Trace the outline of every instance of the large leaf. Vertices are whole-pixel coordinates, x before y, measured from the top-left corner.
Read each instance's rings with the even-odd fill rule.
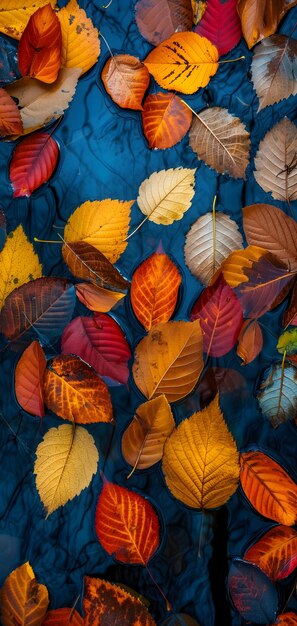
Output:
[[[73,275],[81,279],[90,281],[102,287],[106,284],[118,289],[125,290],[129,287],[129,282],[124,279],[119,272],[105,256],[96,248],[85,241],[69,242],[65,242],[62,247],[62,254],[65,261]]]
[[[33,246],[28,240],[20,224],[13,232],[9,233],[3,249],[0,254],[0,309],[2,308],[6,299],[18,286],[22,285],[28,281],[42,276],[42,268],[37,255],[34,250]],[[24,257],[26,261],[24,264]]]
[[[243,34],[250,49],[260,40],[274,34],[277,29],[279,23],[282,18],[289,9],[297,4],[297,0],[260,0],[238,0],[237,8],[241,21]]]
[[[49,84],[54,82],[57,78],[61,63],[61,52],[62,40],[60,23],[56,14],[53,10],[50,4],[46,5],[37,9],[31,17],[20,39],[18,49],[18,65],[21,76],[28,76]]]
[[[214,212],[212,213],[207,213],[199,218],[191,227],[187,235],[184,249],[185,255],[185,260],[190,270],[204,285],[208,286],[216,271],[231,252],[242,247],[242,237],[235,221],[230,219],[227,214]]]
[[[199,319],[203,337],[203,349],[207,356],[220,357],[228,353],[234,347],[243,322],[242,308],[233,290],[226,282],[221,273],[215,283],[204,290],[195,303],[191,312],[191,321]]]
[[[192,120],[192,112],[176,94],[172,93],[167,93],[159,92],[147,96],[143,104],[142,116],[143,130],[145,136],[151,148],[165,149],[173,146],[181,140],[189,130]]]
[[[161,323],[151,330],[139,343],[136,347],[133,366],[133,377],[138,388],[147,399],[152,399],[159,395],[164,394],[169,402],[174,402],[183,398],[191,392],[197,383],[203,368],[203,339],[199,321],[191,322],[184,321]]]
[[[195,30],[195,32],[211,41],[216,47],[220,56],[226,54],[239,43],[241,36],[241,25],[237,10],[236,11],[237,0],[209,0],[204,15]]]
[[[259,106],[258,111],[281,100],[297,93],[297,86],[295,78],[297,71],[297,42],[293,39],[281,34],[277,34],[270,37],[266,38],[256,46],[251,66],[253,83],[259,99]]]
[[[139,189],[139,194],[137,200],[138,206],[147,219],[157,224],[169,225],[175,221],[181,219],[186,211],[190,208],[194,193],[194,186],[196,169],[180,168],[173,168],[152,173],[149,178],[143,181]]]
[[[79,423],[108,422],[112,422],[113,418],[112,405],[107,386],[85,362],[74,356],[60,355],[52,359],[48,364],[44,378],[44,399],[47,407],[62,418]]]
[[[80,615],[75,609],[71,608],[62,608],[58,609],[55,609],[48,612],[44,621],[41,626],[84,626],[84,622],[82,617]]]
[[[46,367],[46,359],[43,351],[38,341],[33,341],[25,350],[21,356],[16,366],[15,373],[15,392],[17,400],[23,410],[35,416],[44,417],[44,399],[43,384],[44,374]]]
[[[23,126],[21,117],[20,112],[15,102],[11,97],[6,91],[5,89],[0,88],[0,137],[8,135],[21,134],[23,130]]]
[[[103,623],[124,626],[156,626],[155,622],[149,613],[142,601],[122,588],[109,582],[97,578],[85,577],[83,604],[85,626],[102,626]]]
[[[75,354],[92,366],[98,374],[112,379],[124,384],[127,383],[129,374],[128,365],[128,361],[131,357],[130,349],[122,331],[116,322],[109,315],[95,313],[93,317],[76,317],[65,329],[62,338],[62,352],[65,354]]]
[[[164,395],[161,395],[154,399],[146,402],[137,407],[132,421],[124,433],[122,440],[122,452],[125,459],[134,469],[145,469],[160,461],[163,455],[164,445],[167,438],[171,433],[175,425],[170,406]]]
[[[264,191],[271,193],[274,199],[289,202],[297,199],[297,169],[295,164],[297,148],[297,130],[295,124],[285,117],[267,132],[263,140],[260,142],[258,151],[255,158],[255,179]]]
[[[111,97],[113,101],[123,108],[128,108],[136,110],[142,110],[142,101],[150,81],[150,77],[147,69],[143,63],[136,57],[126,54],[112,56],[106,63],[102,72],[101,77],[106,90]]]
[[[36,486],[41,500],[46,510],[48,516],[61,506],[80,494],[82,490],[88,487],[95,472],[96,474],[99,455],[93,438],[84,427],[67,424],[63,424],[57,428],[51,428],[44,436],[36,451],[36,459],[33,472],[36,476]]]
[[[238,483],[239,472],[238,453],[235,441],[228,429],[219,405],[218,394],[213,401],[203,410],[182,421],[172,433],[165,444],[162,466],[167,486],[173,495],[187,505],[191,507],[204,509],[215,508],[224,504],[236,490]]]
[[[219,66],[218,61],[219,57],[217,49],[205,38],[200,36],[193,32],[184,32],[180,33],[176,33],[161,43],[154,49],[149,54],[144,61],[144,63],[159,85],[165,89],[176,90],[185,94],[194,94],[200,87],[204,87],[209,83],[210,79],[217,71]]]
[[[295,524],[297,519],[296,501],[297,495],[297,486],[292,479],[283,468],[270,457],[262,452],[258,451],[253,451],[241,454],[240,459],[241,468],[240,477],[241,486],[247,498],[258,513],[281,524],[291,526]]]
[[[258,356],[262,349],[263,345],[263,334],[261,328],[259,324],[256,320],[246,320],[243,325],[240,332],[238,339],[237,354],[242,360],[241,365],[246,365],[250,363]]]
[[[288,420],[293,419],[297,416],[297,370],[293,367],[287,364],[278,364],[270,367],[260,387],[260,391],[258,395],[259,402],[263,415],[268,418],[274,427]]]
[[[0,600],[1,606],[0,611],[2,626],[20,625],[25,626],[40,626],[45,616],[49,601],[48,592],[46,586],[37,582],[34,571],[28,561],[14,570],[13,570],[6,579],[0,593]]]
[[[269,579],[257,566],[239,559],[235,559],[232,563],[229,572],[228,582],[231,598],[237,610],[244,619],[255,623],[268,625],[275,621],[278,607],[278,596],[275,588]]]
[[[133,491],[109,482],[105,482],[97,503],[95,528],[99,541],[107,553],[123,563],[146,565],[159,546],[159,519],[154,509],[148,500]]]
[[[88,201],[79,206],[70,217],[66,225],[64,235],[66,242],[72,242],[85,241],[96,248],[107,257],[111,263],[116,262],[127,246],[126,238],[128,233],[130,218],[130,212],[133,201],[125,201],[107,199],[99,201]]]
[[[196,152],[199,160],[203,160],[208,165],[220,173],[229,175],[235,178],[244,178],[247,166],[249,162],[250,136],[240,119],[230,114],[227,109],[219,107],[211,107],[202,111],[194,117],[190,133],[190,145],[194,152]]]
[[[96,62],[100,53],[100,43],[98,30],[93,25],[92,20],[88,18],[83,8],[80,7],[76,0],[70,0],[57,14],[61,26],[62,36],[62,67],[73,68],[80,68],[80,75],[89,70]]]
[[[273,581],[279,580],[287,577],[293,572],[297,565],[297,534],[295,530],[287,526],[280,525],[272,528],[255,543],[252,547],[248,549],[244,556],[245,560],[250,561],[255,564]]]
[[[49,4],[53,7],[55,6],[55,0],[6,0],[5,5],[3,3],[0,7],[0,32],[16,39],[20,39],[21,35],[25,28],[31,15],[40,7]]]
[[[39,187],[50,178],[54,171],[58,160],[59,152],[58,143],[47,133],[40,132],[29,136],[19,143],[14,150],[10,164],[9,172],[10,178],[14,192],[13,197],[18,197],[29,196]]]
[[[118,292],[112,291],[108,289],[102,288],[96,285],[87,283],[80,283],[75,286],[76,290],[76,294],[78,298],[89,310],[97,312],[102,312],[104,313],[109,311],[123,298],[125,294]]]
[[[135,7],[136,13],[136,23],[141,33],[145,39],[155,46],[177,32],[191,30],[193,17],[191,4],[191,0],[138,0]]]
[[[166,254],[156,252],[153,254],[140,265],[133,274],[131,286],[131,302],[133,310],[137,318],[147,331],[161,322],[167,322],[171,317],[175,308],[178,296],[179,287],[181,283],[181,276],[176,266]]]

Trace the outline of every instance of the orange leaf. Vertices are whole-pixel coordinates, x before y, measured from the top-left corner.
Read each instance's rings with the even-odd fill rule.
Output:
[[[28,561],[14,570],[6,579],[0,593],[0,599],[2,626],[40,626],[43,622],[49,602],[47,589],[44,585],[37,583],[33,569]]]
[[[263,345],[263,336],[261,328],[256,320],[247,320],[243,323],[238,339],[237,355],[244,361],[240,365],[246,365],[250,363],[258,356],[262,349]]]
[[[105,256],[105,255],[90,244],[85,241],[79,241],[75,242],[65,242],[62,247],[62,254],[65,261],[73,275],[81,279],[90,281],[101,286],[108,284],[115,288],[125,290],[129,287],[129,282],[123,278],[119,272]]]
[[[273,582],[287,577],[293,572],[297,565],[297,533],[291,528],[287,526],[276,526],[270,530],[264,535],[244,554],[244,559],[250,561],[258,566]]]
[[[18,51],[18,64],[19,70],[22,76],[28,76],[49,84],[56,81],[61,64],[61,52],[62,40],[60,23],[56,14],[49,3],[39,9],[31,16],[19,42]]]
[[[297,614],[293,612],[289,612],[281,614],[280,614],[277,619],[277,620],[273,626],[297,626]]]
[[[178,96],[173,93],[167,93],[160,92],[148,95],[143,104],[142,118],[144,135],[146,136],[150,148],[154,148],[165,149],[173,146],[183,138],[189,129],[192,121],[192,113],[190,110]]]
[[[135,57],[127,54],[120,54],[109,59],[105,65],[102,72],[101,77],[106,90],[114,102],[123,108],[128,108],[136,110],[142,110],[142,101],[150,81],[149,73],[144,64]]]
[[[96,531],[99,541],[107,553],[123,563],[146,565],[159,546],[159,522],[157,514],[150,503],[146,499],[135,492],[111,483],[106,482],[99,497],[96,512]]]
[[[193,13],[191,4],[191,0],[139,0],[135,7],[137,25],[141,33],[145,39],[155,46],[163,41],[178,31],[186,31],[191,30],[193,18]]]
[[[44,413],[43,380],[46,367],[46,359],[43,350],[38,341],[33,341],[26,349],[23,353],[16,366],[15,373],[15,392],[17,400],[21,407],[27,412],[36,416],[43,417]]]
[[[20,142],[14,150],[9,170],[10,179],[14,190],[13,197],[18,197],[29,196],[39,187],[51,177],[55,169],[58,160],[59,152],[58,143],[47,133],[38,132],[26,138]]]
[[[288,10],[297,4],[297,0],[239,0],[237,8],[241,22],[243,34],[249,48],[253,47],[260,40],[267,37],[276,31],[280,21]]]
[[[85,577],[83,605],[84,615],[84,626],[102,626],[106,624],[122,626],[156,626],[155,622],[150,615],[144,604],[137,598],[133,596],[125,590],[109,582],[97,578]]]
[[[44,396],[45,402],[49,409],[64,419],[78,423],[113,422],[112,406],[108,390],[106,385],[95,372],[92,368],[75,356],[60,355],[51,360],[45,372],[44,381]]]
[[[0,137],[13,134],[21,134],[23,131],[23,126],[20,112],[15,102],[8,93],[4,89],[0,88]]]
[[[48,612],[44,621],[41,626],[84,626],[84,622],[82,618],[77,611],[72,608],[62,608],[54,610]]]
[[[111,290],[102,288],[92,284],[86,283],[80,283],[75,286],[76,290],[76,294],[78,298],[89,310],[104,313],[109,311],[123,298],[125,294],[118,292],[111,291]]]
[[[297,486],[284,469],[269,456],[259,451],[242,453],[240,459],[241,468],[240,479],[242,488],[247,498],[258,513],[279,523],[287,526],[291,526],[295,524],[297,520]]]
[[[177,268],[166,254],[157,252],[153,254],[141,264],[133,274],[131,286],[131,302],[134,313],[146,330],[149,330],[161,322],[167,322],[171,317],[175,309],[178,295],[179,286],[181,282],[181,277]]]

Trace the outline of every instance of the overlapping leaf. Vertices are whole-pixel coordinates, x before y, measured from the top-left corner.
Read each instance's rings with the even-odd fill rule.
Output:
[[[23,130],[23,126],[21,117],[20,112],[15,102],[11,97],[6,91],[5,89],[0,88],[0,137],[8,135],[21,134]]]
[[[232,563],[229,572],[228,582],[231,598],[237,610],[246,621],[250,621],[254,623],[266,625],[275,621],[278,608],[278,596],[275,588],[267,576],[256,565],[236,558]]]
[[[155,46],[169,37],[174,33],[181,31],[186,31],[191,30],[193,17],[191,0],[138,0],[135,7],[135,16],[137,25],[141,33],[145,39]]]
[[[287,526],[280,525],[272,528],[259,539],[252,547],[248,549],[244,556],[245,560],[250,561],[255,564],[273,581],[280,580],[288,576],[293,572],[297,565],[297,534],[295,530]]]
[[[50,4],[46,5],[37,9],[31,17],[20,39],[18,49],[18,66],[21,75],[37,79],[48,84],[53,83],[57,78],[61,63],[61,53],[62,39],[60,23],[56,14],[53,10]]]
[[[263,204],[254,204],[243,209],[243,226],[246,238],[250,245],[259,246],[271,252],[292,269],[297,269],[297,225],[295,221],[281,210],[275,206]]]
[[[3,249],[0,254],[0,308],[2,308],[7,297],[18,287],[31,280],[38,278],[42,276],[42,268],[37,255],[34,250],[33,246],[28,240],[20,224],[15,230],[8,235]],[[23,262],[25,257],[26,263]]]
[[[246,365],[250,363],[258,356],[262,349],[263,345],[263,336],[261,328],[259,324],[256,320],[246,320],[243,325],[240,332],[238,339],[237,355],[242,359],[242,365]]]
[[[292,95],[296,95],[297,91],[296,81],[294,77],[297,71],[297,42],[293,39],[281,34],[277,34],[266,38],[256,46],[251,66],[253,83],[259,99],[259,111],[267,106],[274,104]]]
[[[14,624],[28,626],[40,626],[45,616],[49,601],[47,588],[42,584],[38,583],[36,579],[35,574],[29,562],[27,562],[13,570],[6,579],[0,593],[0,600],[1,604],[0,613],[3,626],[11,626]]]
[[[241,23],[236,8],[237,4],[237,0],[210,0],[207,4],[205,13],[195,30],[195,32],[211,41],[216,47],[220,56],[226,54],[239,43],[241,36]]]
[[[24,0],[9,0],[0,8],[0,32],[16,39],[20,39],[21,35],[25,28],[31,15],[40,7],[49,4],[53,7],[55,6],[55,0]]]
[[[166,149],[172,147],[182,139],[189,130],[192,120],[192,112],[176,94],[172,93],[167,93],[159,92],[147,96],[143,104],[142,116],[143,130],[144,134],[148,141],[150,148]]]
[[[127,54],[122,54],[111,57],[104,66],[101,77],[106,90],[114,102],[123,108],[128,108],[136,110],[142,110],[142,101],[149,84],[150,79],[148,71],[144,64],[135,57]]]
[[[123,298],[125,294],[118,292],[112,291],[108,289],[102,288],[96,285],[88,283],[80,283],[75,286],[76,290],[76,294],[79,300],[90,310],[96,312],[101,312],[105,313],[109,311]]]
[[[116,624],[117,623],[123,626],[155,626],[157,625],[149,613],[142,601],[122,588],[109,582],[97,578],[85,577],[83,604],[85,626],[101,626],[103,621]]]
[[[266,252],[263,248],[256,246],[248,246],[248,248],[236,250],[230,253],[228,257],[223,261],[218,270],[213,277],[212,282],[214,282],[221,271],[227,283],[233,288],[239,286],[243,281],[247,282],[246,270],[252,268],[254,263],[258,261]]]
[[[9,173],[13,189],[13,197],[18,197],[29,196],[39,187],[51,177],[57,164],[59,153],[59,149],[55,140],[47,133],[38,132],[28,137],[18,144],[13,153],[10,164]]]
[[[41,626],[84,626],[84,622],[82,617],[80,615],[75,609],[71,608],[62,608],[58,609],[55,609],[48,612],[44,621]]]
[[[79,5],[76,0],[69,0],[68,4],[61,9],[57,15],[60,23],[62,35],[62,44],[61,59],[62,67],[71,68],[80,68],[80,75],[89,70],[96,62],[100,53],[100,43],[98,30],[94,26],[91,19],[87,17],[86,12]]]
[[[40,417],[44,417],[44,400],[43,383],[46,366],[46,359],[43,351],[38,341],[33,341],[25,350],[17,363],[15,371],[15,390],[16,398],[22,409],[29,413]]]
[[[274,34],[277,29],[279,23],[287,11],[297,4],[297,0],[262,0],[259,2],[256,0],[239,0],[237,8],[241,21],[243,34],[250,49],[260,40]]]
[[[180,168],[171,168],[171,169],[154,172],[148,179],[144,180],[140,186],[137,202],[140,209],[147,219],[157,224],[169,225],[175,221],[180,220],[191,205],[194,194],[194,186],[196,169]]]
[[[85,241],[78,241],[76,242],[64,243],[62,247],[62,254],[65,261],[73,275],[83,280],[88,280],[102,287],[107,284],[114,288],[126,290],[129,284],[107,258],[95,247]]]
[[[265,378],[261,384],[258,399],[263,415],[267,417],[275,428],[280,424],[297,416],[297,370],[290,365],[285,363],[285,364],[272,365],[265,374]]]
[[[284,315],[283,323],[286,327],[290,325],[296,326],[297,324],[297,283],[295,282],[292,292],[289,306]]]

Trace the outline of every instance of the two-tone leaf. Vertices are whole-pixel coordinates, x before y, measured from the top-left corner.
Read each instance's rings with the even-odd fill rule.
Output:
[[[85,577],[84,582],[84,595],[83,599],[84,621],[84,626],[102,626],[102,622],[106,621],[107,623],[114,624],[118,623],[123,626],[157,626],[147,609],[140,599],[129,593],[126,589],[101,579],[89,577]]]
[[[271,529],[267,532],[245,552],[244,559],[255,564],[273,581],[280,580],[287,577],[293,572],[297,565],[297,533],[293,528],[286,526],[279,525]]]
[[[264,379],[261,384],[258,395],[258,399],[263,415],[268,418],[273,426],[275,427],[284,422],[293,419],[297,416],[297,372],[296,368],[286,363],[281,363],[271,366],[265,374]]]
[[[42,623],[45,616],[49,601],[48,592],[46,586],[37,582],[34,571],[28,561],[14,570],[13,570],[6,579],[0,593],[0,600],[1,604],[0,613],[3,626],[12,626],[12,624],[20,624],[36,626]]]
[[[10,164],[9,171],[10,179],[13,189],[13,198],[20,197],[29,196],[44,183],[47,182],[52,175],[56,167],[59,155],[59,150],[58,145],[50,134],[40,132],[29,136],[19,143],[14,150]]]
[[[101,287],[108,285],[114,288],[122,290],[126,290],[130,283],[122,277],[120,273],[107,258],[105,255],[92,245],[85,241],[78,241],[76,242],[65,242],[62,247],[62,254],[65,262],[74,276],[83,280],[90,281]]]
[[[253,564],[239,559],[234,559],[230,567],[228,579],[228,585],[231,598],[235,607],[239,613],[246,621],[250,621],[254,623],[266,625],[275,621],[278,608],[278,597],[277,592],[274,586],[267,576],[262,572],[260,568]]]
[[[61,53],[62,39],[60,23],[56,14],[49,3],[35,11],[31,17],[20,39],[18,49],[18,66],[21,75],[36,79],[49,84],[54,82],[57,78],[61,63]]]
[[[189,130],[192,120],[192,113],[182,100],[175,93],[167,93],[159,92],[147,96],[143,104],[142,117],[143,131],[151,149],[164,149],[172,147],[180,141]]]

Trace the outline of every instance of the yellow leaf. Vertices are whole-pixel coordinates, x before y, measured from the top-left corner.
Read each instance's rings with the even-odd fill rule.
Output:
[[[9,234],[6,240],[5,245],[0,255],[0,309],[1,309],[7,296],[16,288],[32,280],[42,276],[42,267],[32,245],[28,240],[20,224],[15,230]]]
[[[167,485],[171,493],[185,504],[194,508],[208,509],[224,505],[237,488],[239,476],[239,457],[235,441],[228,429],[219,406],[218,394],[213,401],[203,410],[182,421],[170,436],[165,445],[162,465]]]
[[[62,39],[62,67],[80,68],[82,74],[89,70],[96,62],[100,53],[100,43],[98,30],[93,25],[92,21],[87,16],[84,10],[80,8],[76,0],[70,0],[67,5],[58,12],[57,15],[61,25]]]
[[[32,14],[39,8],[49,3],[54,8],[55,6],[55,0],[5,0],[0,6],[0,32],[1,32],[15,39],[20,39],[21,36]]]
[[[34,470],[36,477],[36,485],[40,498],[44,505],[48,515],[78,495],[90,484],[92,477],[96,472],[99,456],[93,437],[82,427],[68,424],[55,428],[51,428],[45,435],[37,449]]]
[[[169,225],[182,218],[185,212],[191,206],[191,202],[194,195],[194,186],[196,169],[178,168],[171,169],[155,172],[147,179],[143,181],[139,189],[139,195],[137,199],[138,205],[143,214],[151,221],[157,224]]]
[[[122,451],[125,459],[133,468],[129,478],[135,469],[145,469],[152,466],[162,458],[165,441],[172,431],[175,425],[170,406],[164,394],[154,399],[142,404],[137,408],[132,421],[124,433],[122,441]]]
[[[66,225],[64,233],[64,238],[68,242],[84,241],[92,245],[103,253],[108,259],[112,263],[116,262],[127,246],[127,242],[124,241],[127,236],[130,220],[130,213],[131,207],[134,201],[125,201],[106,199],[101,201],[87,201],[77,208],[70,217]]]
[[[1,619],[2,626],[22,625],[20,626],[39,626],[44,620],[49,602],[48,592],[46,586],[38,583],[33,570],[28,561],[11,572],[5,581],[0,593]]]
[[[136,385],[146,398],[151,399],[164,393],[169,402],[176,402],[190,393],[197,383],[203,367],[203,340],[199,320],[193,322],[173,321],[158,324],[141,340],[136,348],[133,366],[133,374]]]
[[[257,246],[253,246],[251,245],[244,249],[231,252],[229,256],[225,259],[217,271],[212,278],[211,285],[215,282],[219,274],[222,273],[225,280],[232,288],[237,286],[242,283],[248,281],[248,277],[245,273],[244,269],[250,269],[255,261],[257,261],[265,254],[266,250]]]
[[[219,66],[218,61],[219,57],[217,48],[207,39],[193,32],[177,32],[161,43],[149,53],[144,62],[148,70],[153,76],[158,84],[165,89],[176,90],[185,94],[193,94],[201,87],[205,87],[209,82],[210,78],[217,72]]]

